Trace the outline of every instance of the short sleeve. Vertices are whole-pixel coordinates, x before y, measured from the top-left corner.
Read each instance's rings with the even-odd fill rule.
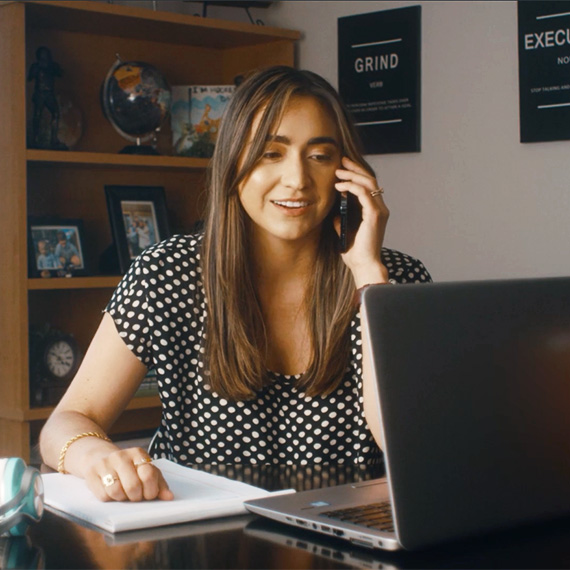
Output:
[[[428,283],[432,282],[431,275],[421,261],[409,255],[396,250],[386,248],[382,248],[382,260],[388,271],[390,279],[394,279],[398,283]]]
[[[135,259],[117,287],[104,311],[112,317],[119,334],[127,346],[144,365],[150,368],[152,364],[152,342],[150,336],[150,314],[152,310],[149,303],[152,274],[157,268],[153,270],[152,254],[151,250],[146,250]]]

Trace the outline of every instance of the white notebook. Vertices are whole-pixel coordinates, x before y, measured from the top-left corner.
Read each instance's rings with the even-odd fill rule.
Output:
[[[264,497],[272,494],[291,493],[295,490],[276,491],[272,493],[257,487],[180,465],[165,459],[152,461],[162,472],[174,496],[173,501],[109,502],[99,501],[91,492],[83,479],[67,474],[51,473],[42,475],[45,491],[44,501],[47,509],[57,514],[64,514],[88,523],[112,533],[150,527],[155,527],[204,519],[243,514],[247,512],[243,504],[247,500]]]

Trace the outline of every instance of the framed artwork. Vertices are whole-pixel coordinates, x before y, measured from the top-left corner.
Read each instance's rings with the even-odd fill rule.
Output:
[[[83,223],[81,219],[39,218],[30,218],[28,223],[29,229],[29,273],[31,277],[69,277],[87,275],[87,270],[83,247],[85,241],[84,236]]]
[[[106,185],[105,191],[113,238],[119,262],[120,272],[125,274],[133,260],[148,247],[169,237],[170,233],[164,188],[156,186],[122,186]]]
[[[421,151],[421,6],[417,5],[338,18],[338,69],[339,93],[352,116],[362,141],[365,153],[370,155]]]
[[[520,131],[520,143],[570,140],[570,1],[554,0],[521,0],[517,1],[518,22],[519,96]]]

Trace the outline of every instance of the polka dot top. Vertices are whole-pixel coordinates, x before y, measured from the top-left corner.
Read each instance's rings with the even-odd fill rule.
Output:
[[[273,464],[299,465],[331,463],[348,464],[374,464],[382,461],[382,455],[375,443],[364,418],[362,390],[360,315],[356,314],[351,325],[352,350],[345,377],[334,392],[326,396],[308,397],[295,386],[299,376],[269,373],[269,383],[250,400],[229,402],[212,390],[205,373],[201,345],[205,332],[207,309],[201,277],[200,253],[202,233],[185,236],[178,235],[148,248],[134,261],[118,286],[105,310],[111,315],[121,336],[131,351],[149,368],[155,368],[162,405],[161,422],[151,442],[149,452],[153,458],[163,457],[182,464],[217,463]],[[403,283],[432,281],[422,263],[405,254],[384,248],[382,254],[391,278]]]

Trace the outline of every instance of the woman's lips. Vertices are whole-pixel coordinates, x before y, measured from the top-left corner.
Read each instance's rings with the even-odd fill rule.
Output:
[[[288,215],[301,215],[307,210],[311,203],[305,200],[272,200],[271,202],[282,212]]]

